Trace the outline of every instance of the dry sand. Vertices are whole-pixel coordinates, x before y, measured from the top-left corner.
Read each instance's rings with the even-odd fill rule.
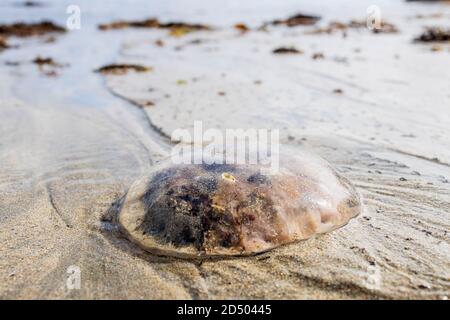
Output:
[[[409,298],[446,299],[450,294],[450,105],[449,44],[443,44],[443,51],[432,52],[429,45],[413,44],[412,39],[427,25],[448,25],[449,6],[444,4],[411,4],[400,1],[383,1],[381,7],[386,18],[400,29],[399,34],[373,34],[367,30],[349,30],[345,39],[340,33],[315,35],[303,34],[314,27],[270,27],[268,32],[251,31],[243,34],[231,27],[234,23],[243,21],[254,27],[266,21],[296,13],[299,8],[293,1],[280,2],[275,9],[265,2],[253,14],[251,2],[240,9],[230,6],[220,10],[204,1],[196,1],[182,12],[175,4],[155,8],[149,13],[168,19],[179,19],[220,25],[216,30],[194,32],[181,37],[170,37],[165,30],[132,30],[98,31],[95,24],[119,18],[146,18],[137,6],[120,16],[119,7],[91,8],[100,18],[89,18],[82,30],[63,35],[50,44],[42,39],[12,40],[20,48],[4,50],[0,57],[0,299],[54,298],[193,299],[274,298],[291,299],[352,298]],[[305,148],[323,157],[354,184],[364,198],[364,210],[360,216],[339,230],[302,242],[284,246],[258,256],[199,262],[155,256],[144,252],[110,229],[101,219],[112,203],[124,194],[130,185],[170,151],[169,135],[176,128],[192,128],[194,120],[202,120],[206,128],[280,128],[282,144]],[[299,9],[324,16],[323,22],[364,17],[368,2],[345,6],[318,1]],[[92,70],[111,62],[138,64],[153,67],[153,71],[120,75],[98,75]],[[57,69],[58,77],[46,76],[31,62],[37,55],[50,56],[67,67]],[[66,288],[67,268],[72,265],[80,267],[82,280],[79,291]],[[281,46],[294,46],[303,51],[302,55],[273,55],[271,50]],[[52,18],[56,9],[49,5],[32,18]],[[29,17],[29,9],[8,8],[2,18],[17,9],[17,17]],[[444,11],[442,18],[416,19],[417,13],[430,14]],[[312,54],[322,52],[325,59],[312,60]],[[8,61],[20,61],[18,66],[4,65]],[[164,46],[154,44],[162,38]]]

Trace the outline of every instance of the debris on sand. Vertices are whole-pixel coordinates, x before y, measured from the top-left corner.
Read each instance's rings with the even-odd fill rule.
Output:
[[[39,56],[32,61],[32,62],[40,66],[45,65],[55,65],[55,63],[53,59],[51,58],[43,58]]]
[[[7,43],[6,39],[2,37],[0,37],[0,50],[7,49],[10,47]]]
[[[427,28],[427,30],[419,36],[414,39],[417,42],[443,42],[450,41],[450,29],[446,29],[438,27],[430,27],[432,28]]]
[[[444,49],[444,47],[440,45],[434,44],[436,45],[433,45],[430,49],[431,51],[436,52],[443,51]]]
[[[343,22],[332,21],[334,22],[330,22],[328,26],[324,27],[320,27],[306,33],[311,34],[322,34],[326,33],[327,34],[331,34],[338,31],[342,31],[342,32],[346,31],[349,27],[350,23],[349,24],[341,23]]]
[[[281,47],[274,49],[272,52],[275,54],[303,54],[303,51],[300,50],[295,48],[296,47]]]
[[[38,66],[40,72],[45,75],[50,77],[54,77],[58,76],[58,72],[55,70],[67,66],[60,63],[58,63],[52,58],[48,57],[42,58],[44,57],[37,56],[34,60],[30,61],[34,64]]]
[[[131,70],[137,72],[147,72],[152,70],[152,68],[140,65],[134,64],[111,64],[102,67],[94,71],[96,72],[107,75],[122,75],[127,73]]]
[[[154,42],[156,46],[160,47],[164,47],[165,45],[164,41],[160,39],[158,39]]]
[[[304,26],[308,26],[316,24],[321,18],[320,16],[308,15],[300,13],[297,14],[292,16],[286,19],[282,20],[275,20],[269,23],[271,25],[285,25],[289,27],[293,27],[301,25]]]
[[[6,61],[5,60],[4,65],[14,67],[20,66],[21,64],[21,62],[17,61]]]
[[[398,29],[397,28],[394,24],[384,21],[382,21],[379,28],[375,27],[372,30],[373,33],[398,33]]]
[[[189,33],[195,31],[200,29],[197,29],[184,26],[179,26],[175,27],[169,28],[169,35],[175,37],[180,37],[185,35]]]
[[[50,57],[44,58],[43,58],[39,56],[32,60],[32,64],[33,63],[39,66],[46,66],[44,65],[55,67],[62,67],[65,65],[55,62],[53,58],[48,58]]]
[[[43,3],[35,1],[26,1],[22,2],[16,3],[16,6],[25,7],[44,7],[45,5]]]
[[[26,37],[37,36],[52,33],[62,33],[66,31],[63,27],[57,25],[52,22],[48,21],[43,21],[38,23],[22,23],[6,24],[0,25],[0,36],[9,37],[9,36],[22,37]]]
[[[113,30],[129,28],[146,28],[165,29],[169,30],[170,34],[173,36],[181,36],[188,33],[195,31],[202,31],[209,30],[213,29],[209,26],[201,24],[195,24],[180,22],[173,22],[161,23],[158,19],[154,18],[144,20],[140,21],[118,21],[107,24],[100,24],[98,27],[99,29],[104,31],[109,30]]]
[[[196,39],[189,41],[188,44],[193,45],[198,45],[203,43],[206,41],[203,39]]]
[[[439,13],[427,14],[428,15],[422,14],[418,14],[415,16],[413,17],[416,19],[438,19],[444,17],[444,16],[442,12],[437,12]]]
[[[335,90],[334,88],[333,93],[338,94],[343,94],[343,90],[339,88],[336,89]]]
[[[234,28],[242,33],[245,33],[249,31],[250,29],[246,24],[242,23],[238,23],[234,25]]]
[[[306,33],[311,34],[324,34],[322,33],[331,34],[340,31],[344,33],[350,29],[368,29],[377,34],[380,33],[397,33],[398,31],[396,26],[386,21],[382,21],[378,27],[374,26],[370,30],[368,27],[366,21],[351,20],[351,21],[347,23],[336,21],[330,22],[328,26],[315,29]]]
[[[317,52],[312,55],[312,59],[315,60],[323,59],[325,58],[324,54],[320,52]]]
[[[157,28],[159,27],[159,23],[157,19],[146,19],[148,20],[138,21],[118,21],[107,24],[101,24],[97,27],[101,30],[111,30],[129,28]]]
[[[211,27],[206,25],[200,24],[195,24],[180,22],[170,22],[166,23],[159,23],[158,28],[165,29],[184,28],[189,29],[193,31],[204,30],[211,30]]]
[[[147,101],[146,101],[143,103],[143,107],[150,107],[155,105],[155,103],[153,101],[149,100]]]

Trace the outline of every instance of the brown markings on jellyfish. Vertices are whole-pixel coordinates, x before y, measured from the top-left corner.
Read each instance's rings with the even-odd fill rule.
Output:
[[[280,155],[280,168],[275,174],[265,175],[261,165],[197,164],[173,165],[169,159],[155,167],[150,174],[134,183],[117,208],[115,220],[121,230],[130,240],[151,253],[186,258],[201,258],[252,255],[272,249],[278,246],[309,238],[315,235],[331,231],[344,225],[361,212],[361,202],[358,194],[348,180],[337,173],[322,159],[304,152]]]

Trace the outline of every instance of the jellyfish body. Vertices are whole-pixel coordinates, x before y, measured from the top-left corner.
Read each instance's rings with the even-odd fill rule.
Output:
[[[150,253],[188,258],[200,258],[257,254],[284,244],[307,239],[315,235],[331,231],[344,225],[361,211],[361,203],[358,194],[348,180],[339,175],[321,158],[302,152],[295,155],[281,155],[279,170],[271,175],[265,174],[261,165],[198,164],[172,164],[170,160],[164,161],[154,168],[150,173],[133,184],[126,195],[121,201],[116,219],[121,231],[132,241]]]

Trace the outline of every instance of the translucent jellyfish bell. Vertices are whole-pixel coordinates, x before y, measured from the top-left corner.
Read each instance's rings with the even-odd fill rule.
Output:
[[[279,158],[278,168],[269,172],[264,164],[226,164],[202,162],[193,164],[185,163],[174,164],[171,158],[163,161],[144,177],[134,183],[120,203],[116,219],[122,232],[132,241],[151,253],[189,258],[200,258],[228,256],[250,255],[266,251],[281,245],[309,238],[317,234],[328,232],[347,224],[350,219],[358,215],[361,209],[361,204],[358,194],[348,180],[336,173],[327,162],[320,158],[303,151],[297,150],[278,154]]]

